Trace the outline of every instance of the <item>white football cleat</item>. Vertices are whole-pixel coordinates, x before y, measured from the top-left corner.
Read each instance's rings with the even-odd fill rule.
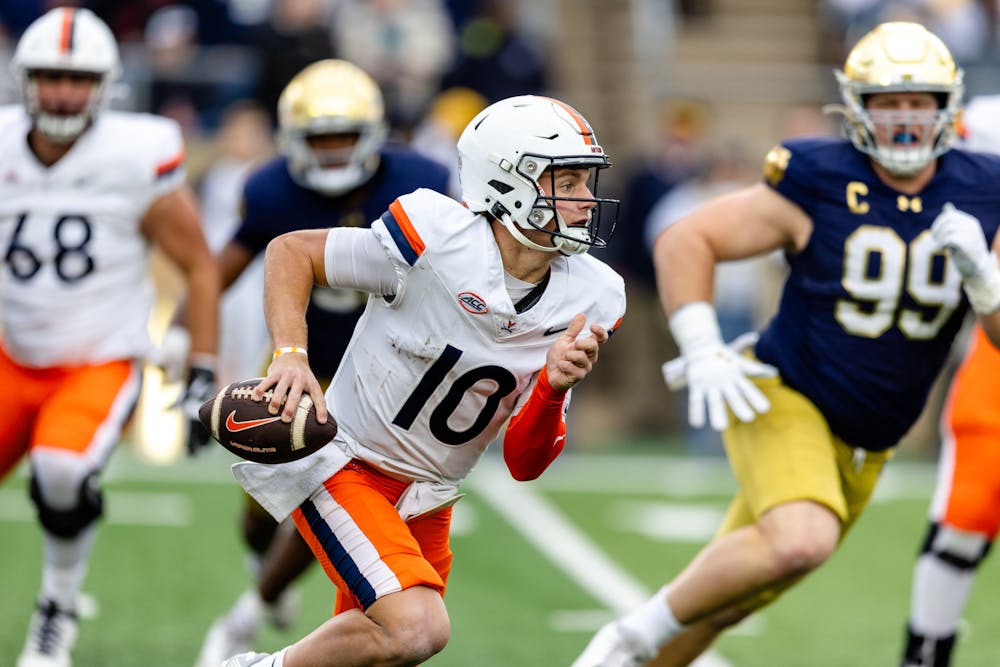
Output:
[[[17,661],[17,667],[71,667],[71,652],[77,636],[77,618],[75,612],[60,609],[53,600],[44,600],[39,602],[30,622],[27,639],[23,650]]]
[[[592,639],[582,654],[573,662],[571,667],[640,667],[656,657],[656,651],[642,643],[641,639],[626,629],[622,628],[618,622],[611,622],[602,627]]]
[[[226,660],[222,667],[271,667],[273,664],[273,654],[249,652],[236,655]]]
[[[218,619],[213,623],[205,637],[194,667],[218,667],[228,658],[237,654],[244,654],[252,648],[257,636],[256,629],[249,633],[241,633],[232,628],[227,615]]]
[[[273,605],[263,604],[264,613],[267,620],[272,626],[279,630],[286,630],[296,622],[301,610],[301,594],[298,588],[289,586],[279,597]]]

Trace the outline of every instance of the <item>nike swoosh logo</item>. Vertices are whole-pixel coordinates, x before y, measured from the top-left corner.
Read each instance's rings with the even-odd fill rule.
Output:
[[[226,422],[226,429],[231,432],[237,432],[249,429],[269,423],[277,421],[281,419],[280,415],[272,417],[266,418],[243,421],[238,421],[234,418],[237,411],[233,410],[227,417]]]
[[[557,328],[549,327],[543,332],[543,336],[547,336],[556,334],[567,330],[569,326],[563,326],[565,327]]]

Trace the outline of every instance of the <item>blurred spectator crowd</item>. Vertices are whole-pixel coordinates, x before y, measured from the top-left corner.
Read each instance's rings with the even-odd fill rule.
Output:
[[[216,131],[226,109],[235,102],[253,101],[271,115],[280,92],[289,79],[310,62],[331,57],[347,59],[368,71],[382,87],[393,128],[405,133],[414,128],[442,89],[465,86],[482,94],[489,102],[517,93],[542,93],[547,87],[545,60],[538,38],[516,24],[514,4],[503,0],[190,0],[182,3],[157,0],[5,0],[0,3],[0,49],[7,57],[18,37],[31,21],[54,6],[72,5],[88,7],[106,21],[122,44],[124,70],[121,107],[151,111],[177,119],[191,136]],[[12,98],[8,88],[3,98]]]

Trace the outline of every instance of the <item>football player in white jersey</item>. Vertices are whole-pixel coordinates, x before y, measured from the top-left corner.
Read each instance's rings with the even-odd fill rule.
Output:
[[[0,414],[0,479],[27,453],[31,468],[30,492],[43,530],[43,564],[40,596],[17,667],[68,667],[77,630],[76,604],[102,508],[98,478],[139,396],[143,360],[151,345],[146,331],[153,291],[147,272],[151,244],[157,245],[185,273],[190,294],[188,314],[192,348],[187,396],[192,403],[211,390],[217,333],[218,275],[203,237],[194,200],[184,183],[183,146],[179,128],[172,121],[147,115],[102,110],[108,89],[120,69],[117,45],[108,27],[87,9],[57,7],[31,24],[19,41],[11,62],[12,72],[23,94],[23,105],[0,108],[0,241],[3,245],[2,313],[3,339],[0,349],[0,385],[6,389],[5,409]]]
[[[458,141],[464,205],[423,188],[396,200],[369,229],[347,228],[293,232],[271,241],[265,256],[265,314],[277,351],[256,395],[273,388],[270,411],[289,421],[294,406],[305,392],[317,403],[319,420],[334,417],[340,430],[329,446],[298,462],[273,467],[246,462],[234,465],[235,477],[278,520],[290,514],[337,590],[336,615],[304,639],[273,654],[246,653],[230,658],[227,667],[300,667],[304,665],[415,665],[441,651],[450,637],[450,622],[442,599],[452,559],[447,534],[460,483],[505,426],[502,455],[517,480],[535,479],[565,447],[565,414],[571,388],[591,371],[601,346],[625,315],[623,279],[585,251],[606,244],[618,201],[596,198],[597,173],[610,164],[587,121],[569,106],[547,97],[521,96],[497,102],[476,115]],[[367,290],[369,302],[324,400],[307,360],[304,312],[313,283]]]

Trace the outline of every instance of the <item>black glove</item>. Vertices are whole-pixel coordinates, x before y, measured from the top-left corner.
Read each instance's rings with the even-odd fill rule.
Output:
[[[189,455],[193,455],[212,441],[210,433],[201,423],[198,414],[199,409],[204,402],[212,398],[216,391],[215,371],[209,368],[193,366],[188,369],[187,381],[184,391],[178,400],[180,406],[188,422],[187,437],[187,449]]]

